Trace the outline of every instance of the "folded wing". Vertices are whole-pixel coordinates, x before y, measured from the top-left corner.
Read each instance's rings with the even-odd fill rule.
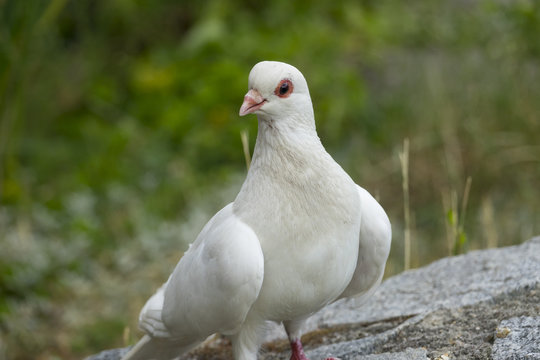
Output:
[[[354,297],[361,301],[368,298],[374,291],[382,279],[386,262],[389,254],[391,241],[391,226],[387,215],[382,207],[371,195],[368,191],[358,185],[358,192],[361,199],[361,224],[359,238],[359,252],[356,269],[352,279],[348,286],[340,296],[340,298],[347,297]]]
[[[253,230],[234,215],[232,205],[229,204],[214,216],[203,229],[195,241],[179,262],[168,280],[148,301],[141,311],[139,325],[147,334],[122,360],[132,360],[139,359],[138,353],[150,354],[159,349],[168,350],[161,355],[152,355],[152,359],[164,360],[171,359],[192,348],[209,336],[217,332],[228,334],[236,333],[242,325],[250,308],[257,298],[262,284],[264,269],[264,260],[259,241]]]

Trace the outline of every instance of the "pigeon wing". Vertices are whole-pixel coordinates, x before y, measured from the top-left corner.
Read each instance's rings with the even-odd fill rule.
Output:
[[[378,286],[382,279],[386,262],[389,254],[391,241],[391,226],[387,215],[382,207],[368,191],[359,186],[357,186],[361,202],[361,224],[359,236],[359,251],[356,269],[352,279],[348,286],[340,296],[340,298],[347,297],[354,297],[361,301],[368,298]]]
[[[141,311],[138,326],[148,334],[140,342],[147,348],[168,346],[182,351],[188,350],[216,332],[225,334],[234,333],[241,327],[249,310],[257,298],[262,284],[264,269],[264,260],[259,241],[253,230],[235,215],[231,203],[216,214],[203,229],[195,241],[181,259],[166,283],[151,297]],[[174,358],[169,355],[155,359]],[[135,356],[126,359],[139,358]]]

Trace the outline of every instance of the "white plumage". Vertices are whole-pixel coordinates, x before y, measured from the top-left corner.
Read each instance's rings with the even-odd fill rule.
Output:
[[[169,279],[145,305],[139,317],[140,328],[147,333],[122,360],[173,359],[190,350],[217,331],[231,338],[235,360],[256,360],[266,321],[283,322],[288,334],[292,350],[292,359],[306,359],[300,341],[301,327],[306,318],[326,305],[342,297],[369,296],[381,281],[390,248],[391,229],[387,214],[369,193],[355,183],[324,149],[316,132],[312,105],[307,84],[302,74],[294,67],[285,63],[264,61],[255,65],[249,76],[249,90],[240,109],[241,116],[251,113],[257,114],[259,128],[252,163],[244,183],[235,201],[222,209],[208,222],[190,248],[181,259]]]

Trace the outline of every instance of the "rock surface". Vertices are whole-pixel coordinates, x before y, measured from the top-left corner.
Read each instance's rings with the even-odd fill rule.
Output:
[[[463,255],[441,259],[423,268],[407,271],[384,281],[378,291],[365,303],[360,305],[353,300],[339,302],[328,307],[313,316],[306,326],[306,334],[303,338],[307,354],[313,360],[334,356],[344,359],[367,359],[371,360],[402,359],[540,359],[540,236],[518,246],[476,251]],[[272,324],[260,355],[260,359],[287,359],[290,355],[283,328]],[[231,359],[230,345],[225,339],[217,337],[206,345],[183,357],[183,359]],[[126,349],[104,351],[87,359],[96,360],[118,360]]]
[[[493,359],[498,360],[518,358],[523,359],[540,359],[540,316],[532,317],[523,316],[521,317],[515,317],[502,321],[496,330],[495,337],[495,343],[493,347]]]

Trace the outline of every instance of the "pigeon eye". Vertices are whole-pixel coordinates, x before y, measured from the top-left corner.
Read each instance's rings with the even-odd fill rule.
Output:
[[[292,93],[293,89],[293,85],[291,81],[287,79],[285,79],[280,82],[276,88],[274,93],[278,96],[282,98],[286,98],[287,97]]]

